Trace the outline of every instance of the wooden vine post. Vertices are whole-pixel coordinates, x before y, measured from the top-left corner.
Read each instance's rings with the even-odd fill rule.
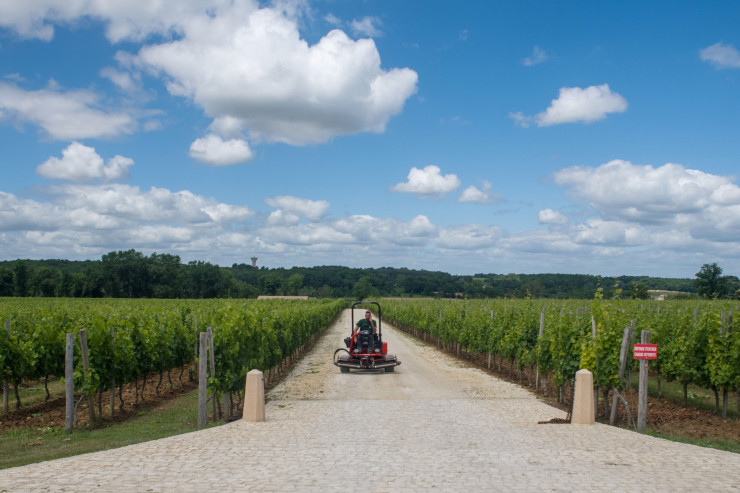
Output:
[[[110,394],[110,405],[111,421],[114,417],[115,399],[115,377],[111,375]],[[111,333],[111,346],[114,354],[115,352],[115,332],[112,328]]]
[[[199,343],[198,332],[198,319],[197,315],[195,316],[194,317],[194,329],[196,337],[195,336],[194,348],[193,359],[197,359],[199,355],[199,351],[198,347]]]
[[[65,421],[65,428],[66,432],[71,433],[74,425],[74,384],[73,380],[74,364],[74,333],[67,333],[66,336],[65,363],[65,396],[66,400]]]
[[[199,350],[198,373],[199,380],[198,393],[198,413],[197,424],[198,428],[204,427],[207,423],[207,384],[208,376],[207,367],[208,353],[207,332],[200,332],[199,337]]]
[[[648,359],[641,359],[639,366],[638,408],[638,413],[637,428],[638,432],[643,432],[646,430],[647,410],[648,386]],[[650,330],[642,330],[641,335],[641,344],[649,344],[650,340]]]
[[[599,391],[599,387],[595,385],[593,390],[594,394],[594,418],[597,418],[598,405]],[[593,316],[591,317],[592,331],[592,339],[595,340],[597,336],[597,329],[595,320]],[[592,343],[596,345],[596,342]]]
[[[631,327],[625,327],[624,329],[622,343],[620,349],[620,364],[618,376],[620,382],[623,380],[627,364],[629,348],[629,344],[631,337]],[[618,389],[614,387],[613,392],[612,403],[609,424],[614,426],[616,419],[616,414],[619,395]]]
[[[538,345],[541,344],[542,339],[544,331],[545,319],[545,309],[543,308],[541,312],[539,330],[538,341]],[[536,366],[535,389],[535,393],[540,389],[540,385],[539,362]],[[490,368],[490,361],[489,366]]]
[[[208,338],[209,368],[209,373],[211,378],[215,378],[215,356],[214,351],[213,330],[210,326],[207,329]],[[214,420],[218,419],[217,418],[217,409],[218,403],[216,397],[216,390],[214,389],[211,394],[210,398],[212,399],[213,411],[212,415]]]
[[[9,386],[8,382],[5,378],[3,381],[3,412],[8,414],[9,410]],[[5,319],[4,326],[7,331],[10,337],[10,321]]]
[[[86,330],[82,329],[79,334],[81,347],[81,354],[83,363],[84,379],[85,381],[89,373],[89,359]],[[94,397],[92,393],[91,393],[86,395],[88,402],[88,408],[90,423],[95,422]]]

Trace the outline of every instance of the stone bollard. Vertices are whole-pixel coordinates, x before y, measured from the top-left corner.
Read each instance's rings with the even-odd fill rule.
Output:
[[[264,387],[263,373],[255,369],[248,372],[246,380],[245,398],[243,416],[243,420],[251,422],[265,422],[265,410]]]
[[[576,374],[576,379],[574,399],[573,410],[571,418],[571,424],[585,424],[589,425],[595,423],[594,408],[593,374],[589,371],[585,369],[580,369]]]

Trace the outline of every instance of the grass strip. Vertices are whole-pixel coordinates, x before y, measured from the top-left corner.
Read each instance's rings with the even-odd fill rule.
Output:
[[[659,433],[651,430],[647,430],[648,435],[676,442],[684,443],[736,453],[740,453],[740,443],[729,440],[717,440],[704,438],[700,439],[695,439],[676,435]]]
[[[62,428],[28,428],[21,430],[12,430],[0,433],[0,469],[19,466],[86,453],[100,451],[167,437],[197,430],[197,407],[198,391],[194,390],[168,402],[165,407],[140,411],[140,415],[124,423],[104,425],[98,427],[76,429],[70,435]],[[208,426],[221,424],[217,423]]]

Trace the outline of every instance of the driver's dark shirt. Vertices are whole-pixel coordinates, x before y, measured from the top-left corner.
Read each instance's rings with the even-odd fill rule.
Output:
[[[365,319],[360,319],[356,324],[356,326],[360,329],[358,330],[368,329],[372,330],[372,328],[376,328],[377,326],[376,321],[372,319],[372,327],[370,327],[370,322],[369,322]]]

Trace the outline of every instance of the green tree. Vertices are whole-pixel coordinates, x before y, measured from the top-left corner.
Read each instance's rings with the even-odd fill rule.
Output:
[[[110,293],[106,292],[105,274],[102,265],[99,263],[93,263],[85,270],[81,293],[81,297],[99,298],[113,295]]]
[[[47,266],[41,266],[35,270],[31,280],[31,291],[34,296],[51,297],[55,296],[55,295],[60,278],[57,271]]]
[[[195,298],[208,298],[225,297],[229,295],[229,285],[219,266],[207,262],[199,261],[190,261],[187,266],[187,271],[189,282],[187,293],[188,297]],[[228,278],[233,280],[233,277]]]
[[[15,265],[13,270],[14,282],[14,288],[13,292],[14,296],[23,297],[28,295],[30,280],[30,275],[29,268],[26,261],[18,260]]]
[[[0,296],[7,297],[13,296],[14,282],[14,278],[13,273],[11,270],[4,268],[0,268]]]
[[[294,296],[299,294],[300,289],[302,288],[304,276],[298,273],[296,273],[291,275],[288,279],[286,283],[286,294]]]
[[[148,258],[148,266],[151,277],[152,285],[152,295],[156,298],[177,298],[181,296],[183,292],[183,271],[180,257],[178,255],[164,254],[158,254],[155,252]]]
[[[258,283],[261,293],[265,295],[277,295],[282,290],[283,284],[283,280],[279,273],[273,272],[264,272],[266,273],[261,273],[258,279]]]
[[[722,268],[717,265],[716,263],[702,265],[700,271],[695,274],[696,278],[695,283],[699,295],[711,299],[719,298],[723,296],[726,290],[725,288],[726,282],[722,275]]]
[[[106,291],[106,295],[114,297],[125,297],[134,298],[150,296],[149,289],[150,280],[146,257],[141,253],[133,249],[126,251],[111,252],[102,256],[102,262]]]
[[[83,289],[85,282],[85,275],[81,273],[73,273],[68,270],[62,270],[60,276],[59,283],[57,284],[56,293],[56,297],[78,297],[82,295]]]
[[[377,296],[378,292],[376,288],[371,284],[369,277],[363,275],[355,284],[353,290],[353,296],[358,300],[363,300],[368,299],[374,296]]]
[[[628,297],[631,299],[649,299],[650,297],[647,286],[640,282],[631,282],[628,286]]]
[[[725,276],[724,279],[725,279],[726,297],[733,299],[740,299],[740,279],[736,276]]]

